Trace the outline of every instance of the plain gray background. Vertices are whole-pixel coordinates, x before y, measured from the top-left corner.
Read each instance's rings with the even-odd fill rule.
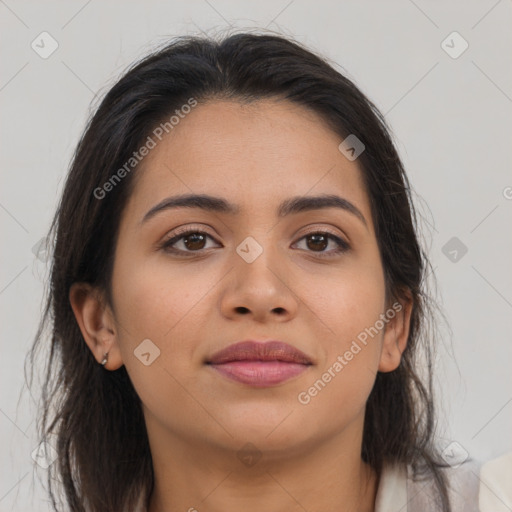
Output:
[[[367,94],[386,115],[415,192],[423,226],[424,241],[437,277],[439,296],[452,330],[440,346],[436,383],[445,408],[439,420],[446,428],[440,445],[467,451],[472,457],[484,461],[512,450],[512,269],[512,156],[511,152],[512,102],[511,30],[512,6],[511,0],[451,1],[402,0],[390,1],[320,1],[288,0],[245,3],[226,0],[160,1],[28,1],[0,0],[1,52],[0,102],[2,110],[2,177],[0,195],[2,254],[0,273],[1,340],[0,379],[0,511],[50,511],[37,477],[45,479],[45,470],[33,464],[31,454],[37,447],[33,405],[27,392],[19,396],[24,382],[23,363],[38,324],[44,287],[45,264],[34,256],[34,247],[46,233],[58,199],[69,160],[92,107],[129,64],[174,35],[224,32],[231,24],[234,29],[270,29],[294,37],[333,62]],[[52,44],[45,31],[58,43],[57,51],[43,59],[31,46],[33,41],[48,50]]]

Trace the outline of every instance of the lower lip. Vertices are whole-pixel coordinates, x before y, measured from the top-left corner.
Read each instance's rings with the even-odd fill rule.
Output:
[[[281,383],[300,374],[306,370],[309,365],[297,363],[291,363],[279,361],[235,361],[221,364],[211,364],[210,366],[226,377],[236,381],[256,387],[267,387]]]

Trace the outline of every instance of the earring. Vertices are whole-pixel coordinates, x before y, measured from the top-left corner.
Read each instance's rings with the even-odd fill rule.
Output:
[[[108,352],[104,354],[104,357],[102,361],[101,362],[102,367],[103,365],[104,367],[107,362],[108,358]]]

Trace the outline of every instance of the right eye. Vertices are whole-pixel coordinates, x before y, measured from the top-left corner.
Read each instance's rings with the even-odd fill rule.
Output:
[[[195,253],[199,253],[211,247],[204,247],[208,239],[214,240],[212,236],[205,232],[194,229],[188,229],[176,234],[164,241],[161,246],[164,251],[178,254]],[[174,246],[181,244],[181,248]]]

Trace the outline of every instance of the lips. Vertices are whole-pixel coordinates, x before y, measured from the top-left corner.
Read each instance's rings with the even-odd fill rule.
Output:
[[[279,341],[259,342],[250,340],[233,344],[215,354],[206,362],[210,364],[221,364],[234,361],[278,361],[291,363],[308,364],[312,364],[312,361],[304,353],[288,344]]]
[[[214,354],[206,363],[229,379],[256,387],[265,387],[278,384],[300,374],[313,364],[312,360],[303,352],[288,344],[278,341],[258,342],[250,340],[234,344]]]

